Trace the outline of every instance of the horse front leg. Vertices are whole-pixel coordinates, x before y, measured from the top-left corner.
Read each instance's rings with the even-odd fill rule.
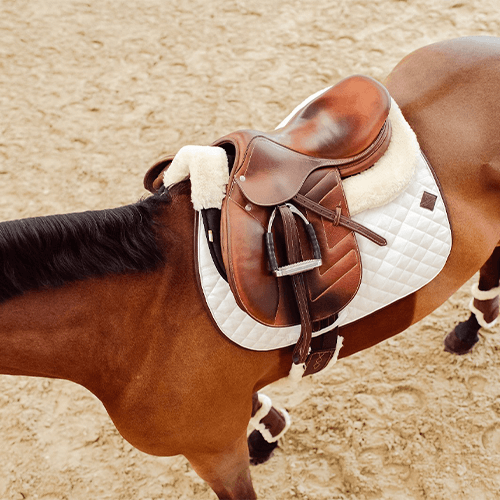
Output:
[[[230,447],[221,452],[209,454],[198,454],[191,456],[186,455],[186,457],[198,475],[208,483],[220,500],[256,500],[257,498],[252,482],[250,474],[250,464],[246,433],[245,433]]]
[[[492,327],[496,322],[499,314],[500,276],[500,247],[497,247],[491,256],[481,268],[480,273],[479,283],[471,288],[473,297],[470,303],[471,314],[467,321],[459,323],[444,339],[445,351],[460,355],[469,352],[478,341],[479,339],[478,333],[481,327],[488,328]]]

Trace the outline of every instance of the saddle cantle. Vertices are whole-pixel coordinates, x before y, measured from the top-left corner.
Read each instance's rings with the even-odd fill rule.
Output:
[[[306,362],[313,329],[323,328],[334,321],[337,315],[355,296],[361,280],[361,262],[354,232],[358,232],[383,245],[385,240],[350,220],[341,178],[358,173],[372,165],[383,155],[389,144],[391,132],[388,116],[391,101],[387,90],[372,78],[356,76],[344,80],[317,97],[295,114],[285,126],[270,133],[247,130],[235,132],[216,141],[211,145],[222,147],[230,160],[230,177],[222,207],[220,229],[223,262],[229,284],[239,306],[257,321],[269,326],[302,325],[302,332],[294,354],[294,362]],[[154,192],[161,186],[160,174],[173,159],[169,156],[153,166],[146,175],[144,186]]]

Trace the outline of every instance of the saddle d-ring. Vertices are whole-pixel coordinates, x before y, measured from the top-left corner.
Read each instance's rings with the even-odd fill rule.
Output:
[[[316,268],[322,265],[321,251],[313,225],[307,219],[295,206],[289,203],[283,204],[294,214],[299,216],[303,222],[311,244],[313,252],[313,258],[279,267],[277,260],[273,235],[271,231],[279,207],[275,207],[270,218],[267,230],[265,237],[269,260],[272,273],[277,277],[296,275]]]

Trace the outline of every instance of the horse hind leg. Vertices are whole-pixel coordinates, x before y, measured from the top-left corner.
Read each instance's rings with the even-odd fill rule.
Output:
[[[252,399],[252,416],[249,426],[254,429],[250,434],[248,438],[248,445],[251,465],[258,465],[267,462],[272,456],[274,451],[278,446],[278,441],[287,431],[290,426],[290,418],[286,410],[274,407],[269,397],[261,393],[254,393]]]
[[[460,323],[445,337],[444,341],[445,351],[460,355],[469,352],[478,341],[479,339],[478,333],[481,327],[489,328],[495,324],[499,314],[500,276],[500,247],[497,247],[486,263],[481,267],[480,272],[479,283],[473,286],[472,291],[473,298],[470,303],[471,314],[468,320]]]

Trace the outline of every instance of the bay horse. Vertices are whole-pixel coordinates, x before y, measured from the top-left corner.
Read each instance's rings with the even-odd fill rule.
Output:
[[[119,432],[133,445],[146,453],[162,456],[182,454],[221,499],[256,499],[250,476],[247,427],[252,411],[252,396],[263,387],[288,375],[292,362],[292,347],[266,352],[248,351],[233,344],[218,332],[207,313],[198,290],[194,260],[193,228],[195,215],[190,200],[190,186],[186,182],[130,206],[109,210],[13,221],[0,223],[0,373],[67,379],[85,387],[101,400]],[[500,241],[500,136],[497,125],[500,115],[500,38],[472,37],[437,43],[418,50],[403,59],[384,82],[414,131],[440,182],[447,205],[453,233],[453,246],[446,264],[438,276],[418,292],[340,329],[345,342],[340,357],[348,356],[398,334],[432,312],[492,258]]]

